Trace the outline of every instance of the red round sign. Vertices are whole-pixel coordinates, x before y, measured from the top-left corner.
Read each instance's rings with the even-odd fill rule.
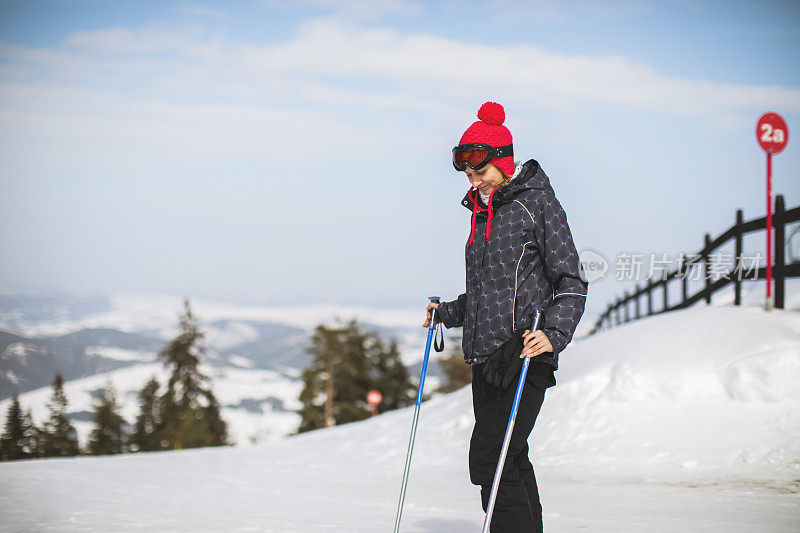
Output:
[[[769,153],[776,154],[780,153],[785,148],[789,135],[788,128],[783,118],[776,113],[768,112],[761,116],[756,127],[756,137],[762,149]]]
[[[379,405],[382,400],[382,395],[379,391],[375,390],[370,390],[367,395],[367,401],[370,405],[375,406]]]

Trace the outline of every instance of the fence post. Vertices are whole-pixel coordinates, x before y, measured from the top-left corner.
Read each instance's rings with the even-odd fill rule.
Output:
[[[681,306],[686,305],[688,286],[688,280],[687,274],[688,270],[686,264],[686,257],[684,254],[681,258],[681,263],[678,270],[680,277],[681,275],[682,294]]]
[[[710,269],[709,268],[710,252],[709,248],[711,240],[709,233],[705,233],[704,240],[704,245],[703,254],[705,269],[704,267],[705,287],[705,295],[706,303],[709,304],[711,303],[711,282],[709,273]]]
[[[774,233],[774,249],[775,251],[773,272],[775,293],[775,308],[784,308],[784,282],[785,278],[784,274],[785,254],[785,204],[783,195],[777,194],[775,200],[775,206],[773,219]]]
[[[668,302],[668,280],[664,279],[662,279],[661,284],[662,282],[664,288],[663,295],[663,309],[665,312],[669,309]]]
[[[648,280],[648,283],[646,287],[647,289],[648,304],[647,308],[647,312],[648,316],[649,316],[653,314],[652,307],[652,282]]]
[[[641,317],[640,312],[640,301],[639,303],[640,289],[638,283],[635,286],[635,315],[637,320]]]
[[[737,209],[736,213],[735,232],[735,267],[734,292],[735,296],[734,301],[734,305],[738,306],[741,305],[741,288],[742,266],[742,260],[743,236],[742,227],[744,223],[743,213],[743,209]]]
[[[629,316],[629,305],[628,303],[629,299],[629,295],[627,291],[625,291],[624,294],[623,302],[624,308],[624,322],[627,322],[626,323],[630,321]]]

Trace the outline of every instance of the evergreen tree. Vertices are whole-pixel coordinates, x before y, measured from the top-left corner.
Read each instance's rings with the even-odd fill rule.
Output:
[[[340,424],[361,420],[370,417],[371,409],[366,400],[367,393],[372,389],[372,380],[370,375],[367,354],[367,346],[368,336],[352,319],[342,331],[339,338],[341,345],[341,357],[334,370],[334,384],[339,376],[338,386],[334,388],[333,405],[333,420]]]
[[[81,451],[78,442],[76,430],[66,415],[68,403],[63,387],[63,377],[60,372],[56,372],[52,386],[53,390],[51,398],[47,405],[50,412],[50,418],[46,421],[42,430],[42,456],[46,457],[79,455]]]
[[[377,336],[373,334],[371,340],[370,366],[373,374],[372,387],[382,393],[382,401],[378,408],[379,413],[414,404],[416,395],[416,387],[411,383],[407,369],[401,360],[396,340],[392,339],[387,348]]]
[[[140,412],[137,416],[133,433],[130,438],[131,446],[131,451],[153,451],[162,449],[157,432],[157,428],[159,423],[159,399],[157,395],[160,385],[156,378],[152,377],[138,393],[138,399],[140,408]]]
[[[302,377],[304,385],[299,397],[302,407],[300,411],[301,421],[298,432],[308,431],[332,425],[333,370],[335,363],[335,354],[328,348],[331,343],[327,338],[332,335],[324,325],[317,325],[311,340],[312,344],[307,351],[313,355],[312,362],[303,370]]]
[[[99,402],[95,405],[92,419],[95,425],[89,436],[88,452],[95,455],[122,453],[127,451],[127,438],[126,429],[127,423],[119,413],[120,408],[113,385],[109,380],[101,395]]]
[[[23,413],[19,400],[18,394],[14,394],[7,415],[4,432],[0,438],[0,460],[15,460],[32,458],[38,456],[38,444],[36,436],[36,429],[32,422],[30,411]]]
[[[299,431],[301,432],[363,419],[369,416],[370,412],[363,399],[368,391],[369,379],[366,362],[365,337],[353,320],[347,324],[337,327],[317,326],[311,340],[311,345],[307,350],[315,357],[303,373],[304,387],[300,394],[302,422]]]
[[[385,411],[413,403],[414,389],[408,378],[408,374],[400,359],[396,341],[392,341],[387,348],[376,333],[363,331],[353,320],[346,324],[334,327],[318,325],[312,337],[309,351],[314,357],[302,374],[304,387],[300,395],[302,420],[298,431],[302,432],[364,419],[370,416],[371,410],[366,401],[366,394],[373,389],[380,390],[384,398],[379,410]]]
[[[448,393],[459,389],[472,382],[472,370],[470,365],[464,361],[460,339],[454,339],[453,346],[448,357],[442,358],[437,361],[440,367],[445,374],[446,380],[437,390],[437,392]]]
[[[24,441],[23,448],[28,454],[30,458],[39,457],[42,453],[42,438],[41,429],[37,427],[33,421],[32,413],[30,409],[28,409],[23,420]]]
[[[184,312],[180,318],[180,334],[159,353],[159,357],[171,373],[166,392],[159,398],[159,421],[157,431],[158,442],[162,449],[176,449],[209,446],[228,445],[227,436],[227,423],[221,418],[219,405],[211,389],[207,384],[211,380],[199,371],[200,357],[203,352],[200,342],[204,336],[190,310],[189,299],[184,299]]]

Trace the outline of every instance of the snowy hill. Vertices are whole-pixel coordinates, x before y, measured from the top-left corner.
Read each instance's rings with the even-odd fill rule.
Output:
[[[5,420],[12,391],[21,390],[20,400],[24,409],[32,408],[33,420],[40,425],[48,415],[46,407],[55,370],[61,371],[65,378],[65,392],[70,403],[68,414],[77,429],[80,443],[84,445],[92,428],[90,416],[93,402],[109,379],[115,385],[125,419],[132,423],[138,413],[137,393],[153,374],[163,385],[168,379],[156,357],[158,350],[177,334],[177,316],[182,307],[182,299],[140,295],[111,295],[106,302],[96,299],[82,300],[68,297],[0,299],[0,363],[0,419]],[[210,377],[233,441],[240,445],[283,438],[296,430],[300,422],[298,397],[302,386],[299,375],[311,359],[305,349],[316,324],[356,318],[365,327],[376,331],[385,339],[398,339],[401,356],[413,375],[418,375],[424,340],[424,330],[420,327],[425,305],[415,310],[336,306],[277,307],[220,303],[201,299],[191,303],[193,312],[198,318],[207,351],[200,369]],[[428,390],[433,391],[439,383],[436,364],[429,366]]]
[[[654,316],[575,342],[563,354],[555,388],[549,389],[530,441],[548,531],[591,530],[609,532],[672,531],[796,531],[800,518],[800,312],[763,310],[758,307],[698,306],[690,309]],[[9,530],[109,531],[158,530],[193,531],[388,531],[393,522],[412,413],[406,408],[365,421],[244,448],[204,449],[119,456],[44,460],[1,464],[0,511]],[[423,403],[403,522],[404,532],[455,532],[479,530],[482,520],[477,489],[468,483],[467,446],[473,421],[468,387]]]

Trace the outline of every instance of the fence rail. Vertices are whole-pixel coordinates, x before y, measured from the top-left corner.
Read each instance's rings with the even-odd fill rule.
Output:
[[[737,209],[735,224],[714,239],[706,232],[703,247],[689,262],[683,257],[678,267],[657,279],[651,280],[642,288],[637,283],[633,294],[625,292],[623,297],[617,299],[608,306],[595,323],[589,335],[628,321],[687,307],[703,299],[710,304],[712,295],[730,284],[734,284],[734,305],[741,305],[742,263],[743,236],[747,234],[766,230],[766,215],[744,222],[742,209]],[[773,218],[774,260],[772,271],[774,283],[774,308],[784,308],[784,282],[785,278],[800,277],[800,260],[786,264],[785,254],[786,225],[800,220],[800,205],[786,210],[783,195],[776,195]],[[735,247],[734,258],[736,265],[733,270],[712,281],[709,271],[710,256],[714,250],[726,245],[732,239]],[[704,268],[705,286],[694,294],[688,294],[688,280],[685,274],[691,266],[701,262]],[[681,279],[681,301],[673,305],[669,304],[668,284],[677,278]],[[660,310],[653,311],[653,291],[662,287],[663,304]],[[750,269],[754,276],[745,279],[766,279],[766,266]],[[645,296],[647,300],[647,313],[642,315],[639,300]],[[630,302],[634,303],[634,317],[629,316]]]

